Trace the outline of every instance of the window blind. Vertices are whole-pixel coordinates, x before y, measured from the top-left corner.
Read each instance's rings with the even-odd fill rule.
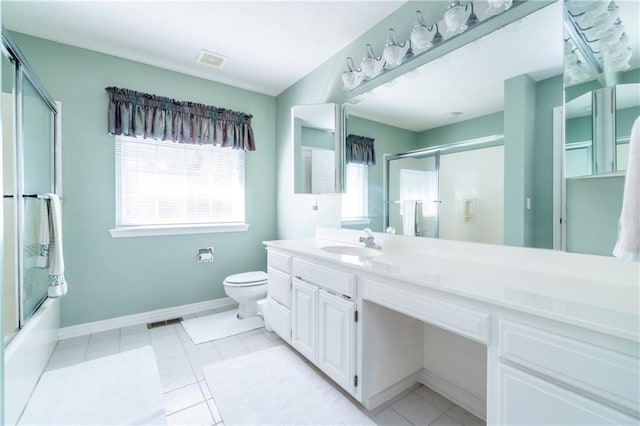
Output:
[[[243,223],[245,214],[244,191],[244,151],[210,145],[182,144],[171,142],[117,136],[116,144],[116,227],[132,226]]]

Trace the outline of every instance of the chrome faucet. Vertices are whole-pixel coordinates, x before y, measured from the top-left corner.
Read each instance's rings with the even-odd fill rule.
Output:
[[[380,249],[380,245],[379,247],[376,243],[375,245],[374,237],[371,230],[372,229],[366,228],[363,230],[364,236],[359,237],[359,241],[364,244],[367,248]]]

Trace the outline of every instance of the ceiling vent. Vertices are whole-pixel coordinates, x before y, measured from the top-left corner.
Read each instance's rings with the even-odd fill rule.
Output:
[[[198,56],[197,61],[199,63],[213,67],[217,68],[221,68],[228,59],[227,57],[211,52],[202,49]]]

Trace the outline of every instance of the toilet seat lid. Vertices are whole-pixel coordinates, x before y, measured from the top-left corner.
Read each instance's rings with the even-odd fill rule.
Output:
[[[262,271],[252,271],[250,272],[241,273],[228,276],[225,280],[226,283],[238,285],[247,284],[247,285],[256,284],[267,281],[267,274]]]

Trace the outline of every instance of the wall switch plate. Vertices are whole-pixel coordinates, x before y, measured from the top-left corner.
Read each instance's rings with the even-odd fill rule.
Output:
[[[206,248],[202,248],[198,249],[197,258],[196,256],[197,263],[209,263],[214,261],[214,251],[212,247],[208,247]]]

